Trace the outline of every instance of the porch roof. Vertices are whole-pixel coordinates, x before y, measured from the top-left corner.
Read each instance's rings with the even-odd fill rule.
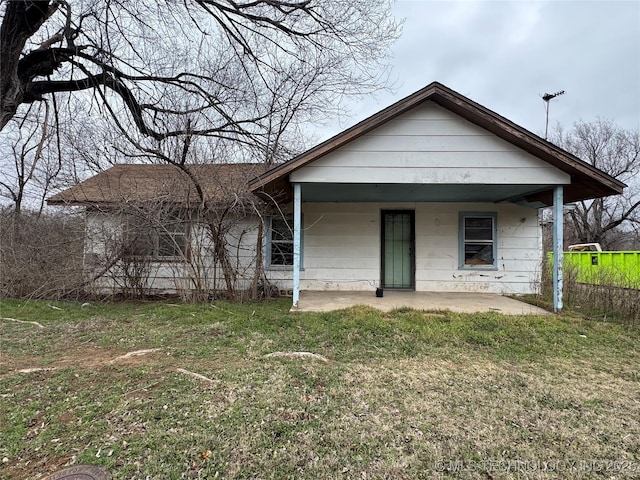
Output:
[[[290,174],[373,130],[426,101],[431,101],[452,112],[566,173],[570,176],[572,182],[564,187],[565,203],[623,193],[626,185],[550,142],[545,140],[481,105],[437,82],[433,82],[427,86],[283,164],[274,167],[250,182],[250,190],[259,195],[267,195],[274,198],[291,198],[292,190],[289,178]],[[508,185],[506,189],[496,185],[469,184],[449,185],[429,185],[426,190],[422,184],[414,184],[414,201],[510,201],[531,206],[543,206],[552,204],[553,185]],[[376,189],[386,192],[385,196],[392,200],[394,189],[403,188],[403,194],[394,200],[406,199],[407,184],[395,188],[392,183],[386,184],[351,187],[347,184],[304,184],[303,191],[305,200],[318,199],[328,201],[369,201]]]

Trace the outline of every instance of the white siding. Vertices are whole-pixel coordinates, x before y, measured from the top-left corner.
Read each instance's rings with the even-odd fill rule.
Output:
[[[444,203],[304,203],[303,260],[301,290],[358,290],[371,291],[380,284],[381,258],[381,210],[403,209],[415,211],[416,291],[484,291],[498,293],[527,293],[536,291],[539,282],[541,261],[541,239],[536,210],[508,204]],[[193,279],[199,277],[203,289],[224,291],[225,284],[220,267],[212,261],[212,246],[205,227],[193,228],[191,236],[193,254],[187,263],[151,262],[144,275],[148,293],[185,293],[195,287]],[[458,215],[460,211],[491,211],[497,213],[498,270],[459,270]],[[236,221],[228,236],[230,257],[238,274],[234,281],[235,289],[250,289],[254,277],[257,222],[253,217]],[[85,260],[87,275],[91,275],[108,262],[121,231],[119,218],[107,215],[89,214],[87,221],[87,236]],[[96,294],[119,293],[128,284],[119,262],[94,284]],[[266,270],[267,278],[276,288],[292,289],[292,269],[280,267]]]
[[[117,255],[116,251],[121,241],[123,231],[120,216],[93,212],[87,212],[86,220],[84,250],[84,273],[90,292],[96,294],[108,294],[113,293],[113,288],[115,284],[113,272],[114,268],[108,269],[112,259]]]
[[[132,289],[137,280],[142,281],[142,289],[146,294],[180,293],[188,296],[190,291],[199,289],[203,291],[225,291],[226,284],[220,264],[214,261],[213,245],[207,227],[196,223],[192,226],[190,234],[191,253],[186,261],[165,262],[152,260],[142,263],[143,269],[125,260],[120,260],[114,263],[122,234],[122,218],[116,215],[88,212],[87,217],[85,252],[85,275],[87,279],[92,278],[99,272],[104,272],[102,276],[90,284],[94,294],[118,294]],[[235,291],[249,290],[254,282],[258,223],[255,217],[234,220],[226,237],[229,259],[235,272],[233,284]],[[292,269],[268,271],[268,277],[276,288],[291,289]],[[105,268],[112,263],[111,268]]]
[[[372,290],[380,284],[381,256],[380,235],[381,210],[404,209],[415,210],[416,291],[484,291],[498,293],[529,293],[537,290],[541,263],[540,230],[536,211],[528,208],[510,205],[455,203],[305,203],[303,209],[305,222],[304,239],[304,269],[301,273],[301,290]],[[498,270],[459,270],[458,229],[458,214],[462,211],[492,211],[497,213]]]
[[[430,101],[425,103],[291,174],[291,182],[348,183],[424,183],[447,184],[570,184],[569,175]]]

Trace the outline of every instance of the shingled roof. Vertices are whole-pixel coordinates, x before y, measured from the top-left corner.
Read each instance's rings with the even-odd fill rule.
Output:
[[[176,203],[199,203],[199,198],[194,184],[186,173],[174,165],[162,164],[119,164],[47,199],[49,205],[103,206],[120,204],[124,202],[144,202],[164,200]],[[268,169],[264,164],[234,163],[236,164],[210,164],[188,165],[188,169],[201,187],[207,202],[223,202],[234,198],[235,194],[249,194],[248,182]]]

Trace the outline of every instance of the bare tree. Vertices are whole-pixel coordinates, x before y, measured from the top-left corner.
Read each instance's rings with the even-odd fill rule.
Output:
[[[0,196],[12,201],[14,213],[19,216],[22,210],[23,204],[28,196],[30,201],[29,207],[41,211],[44,203],[44,199],[62,167],[60,158],[47,149],[51,133],[49,126],[50,112],[48,103],[44,102],[39,105],[34,105],[27,111],[27,115],[14,125],[2,136],[0,150],[4,152],[3,171],[4,175],[0,179]]]
[[[138,161],[150,152],[176,150],[175,145],[193,144],[195,137],[211,139],[217,150],[198,162],[259,161],[276,164],[306,147],[300,126],[322,122],[342,111],[343,99],[372,92],[386,85],[387,66],[383,63],[391,43],[399,35],[399,27],[390,14],[390,0],[290,0],[262,0],[254,1],[206,0],[135,2],[121,0],[39,1],[17,0],[0,3],[0,126],[3,136],[16,134],[27,148],[23,151],[0,146],[2,193],[14,203],[23,203],[25,180],[53,187],[69,186],[115,163]],[[28,169],[46,157],[49,165],[63,167],[42,172]],[[40,125],[23,121],[34,112],[40,112]],[[45,143],[41,142],[43,117],[50,128]],[[25,164],[24,176],[9,173]]]
[[[638,180],[640,169],[640,132],[624,129],[605,119],[600,118],[593,122],[578,121],[570,131],[564,131],[559,125],[550,140],[613,177],[628,184],[625,194],[578,202],[575,207],[568,215],[567,240],[576,243],[587,243],[598,242],[606,249],[615,249],[623,247],[628,241],[628,237],[634,235],[640,225],[640,194]]]
[[[122,0],[87,0],[73,3],[62,0],[27,1],[4,2],[0,39],[1,69],[0,76],[0,129],[4,128],[21,107],[66,92],[81,93],[126,133],[132,123],[145,136],[158,140],[187,133],[238,138],[250,136],[267,143],[263,130],[274,108],[261,109],[263,95],[281,88],[276,79],[287,78],[287,85],[295,87],[301,74],[315,76],[314,89],[303,90],[296,95],[308,105],[337,105],[344,96],[368,92],[380,86],[380,61],[387,55],[389,44],[398,36],[398,27],[389,13],[390,0],[369,0],[358,2],[347,0],[264,0],[250,1],[212,0],[133,2]],[[196,114],[200,120],[188,131],[174,128],[179,117]],[[176,108],[173,99],[190,98],[188,109]],[[285,113],[290,105],[277,105]]]
[[[76,182],[110,164],[124,162],[171,163],[192,179],[200,203],[194,211],[211,236],[215,259],[222,268],[226,292],[233,292],[238,273],[226,239],[233,219],[250,210],[260,216],[255,200],[232,195],[227,205],[210,205],[187,164],[244,161],[276,163],[304,148],[300,126],[308,122],[320,123],[341,112],[344,99],[373,92],[387,84],[388,69],[384,62],[390,45],[399,35],[399,26],[390,14],[391,0],[242,0],[200,0],[140,2],[121,0],[40,0],[14,0],[0,3],[0,131],[17,132],[29,147],[12,155],[26,165],[24,178],[6,178],[7,149],[1,149],[3,190],[9,198],[28,181],[39,181],[43,175],[29,165],[44,165],[43,158],[55,158],[63,169],[47,184],[57,186]],[[47,110],[48,142],[42,143],[42,122],[33,130],[25,130],[27,113]],[[253,282],[254,292],[260,280],[258,267]]]

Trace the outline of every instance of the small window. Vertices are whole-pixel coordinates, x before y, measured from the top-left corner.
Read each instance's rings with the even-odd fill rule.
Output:
[[[170,215],[163,219],[156,222],[134,217],[128,219],[125,245],[123,255],[130,258],[135,257],[164,261],[184,259],[187,252],[187,223],[181,219]]]
[[[271,219],[269,234],[270,255],[269,264],[273,266],[293,266],[293,216],[278,217],[274,216]]]
[[[157,258],[184,257],[187,251],[187,245],[186,224],[182,222],[173,226],[169,225],[159,231],[157,237],[157,249],[154,253]]]
[[[269,226],[266,237],[266,264],[270,267],[280,267],[284,266],[289,267],[293,266],[294,251],[293,244],[293,232],[294,224],[293,215],[287,215],[283,216],[273,216],[269,218]],[[302,254],[303,248],[303,237],[301,231],[300,262],[301,269],[302,267],[303,258]],[[301,216],[301,225],[304,219]]]
[[[495,268],[496,264],[496,213],[475,212],[460,212],[460,268],[471,268],[475,267],[482,268],[490,267]]]

